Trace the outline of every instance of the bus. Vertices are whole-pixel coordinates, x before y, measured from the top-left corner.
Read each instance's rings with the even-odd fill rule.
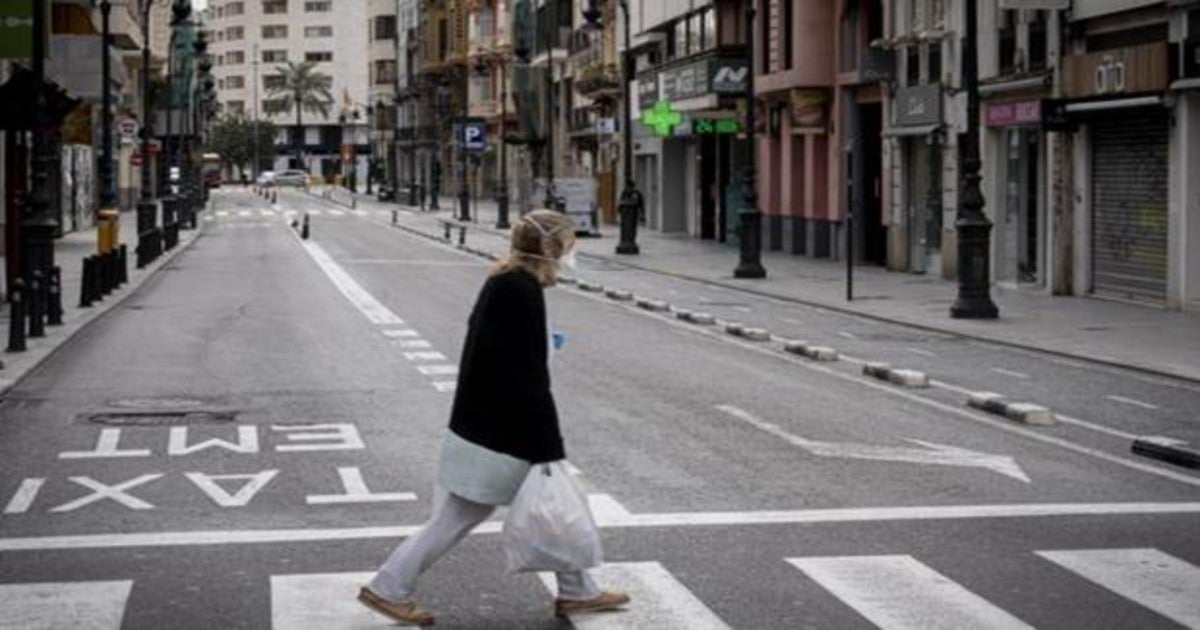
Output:
[[[201,180],[206,188],[216,188],[220,186],[222,177],[221,172],[221,162],[220,155],[215,153],[204,153],[201,159]]]

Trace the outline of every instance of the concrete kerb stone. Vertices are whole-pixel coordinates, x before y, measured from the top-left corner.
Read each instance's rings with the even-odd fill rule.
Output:
[[[630,301],[633,299],[633,295],[628,291],[617,289],[607,289],[605,292],[606,297],[616,301]]]
[[[1054,415],[1049,409],[1032,403],[1014,402],[1006,401],[1002,395],[992,392],[974,392],[968,398],[967,404],[972,407],[995,415],[999,415],[1020,423],[1032,425],[1047,426],[1055,424],[1056,420]]]
[[[929,378],[924,372],[908,369],[894,369],[888,363],[880,362],[869,362],[863,365],[863,374],[904,387],[919,388],[929,387]]]
[[[703,312],[699,312],[683,310],[679,314],[679,318],[694,324],[707,326],[716,324],[717,322],[715,317],[711,313]]]
[[[1177,443],[1163,441],[1150,437],[1134,439],[1130,450],[1135,454],[1191,469],[1200,469],[1200,451],[1187,448]]]
[[[604,287],[600,284],[585,280],[579,279],[576,283],[577,288],[584,292],[593,293],[598,293],[604,291]]]
[[[670,310],[670,306],[667,302],[659,300],[655,300],[643,297],[635,297],[635,304],[639,307],[645,310],[657,312],[664,312]]]
[[[768,341],[771,339],[771,334],[766,330],[761,328],[745,327],[740,332],[739,336],[750,341],[759,341],[757,342]]]
[[[806,341],[798,340],[793,340],[784,342],[784,348],[786,352],[799,355],[814,361],[827,362],[839,361],[840,356],[837,350],[831,347],[814,345]]]

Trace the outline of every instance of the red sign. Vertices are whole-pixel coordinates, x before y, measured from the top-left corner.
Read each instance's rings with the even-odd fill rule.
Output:
[[[985,122],[987,126],[1006,126],[1032,124],[1039,124],[1042,119],[1042,108],[1040,100],[1028,100],[997,103],[987,103],[985,110]]]
[[[142,157],[140,152],[135,152],[131,154],[130,161],[131,166],[136,167],[141,165],[142,161]]]

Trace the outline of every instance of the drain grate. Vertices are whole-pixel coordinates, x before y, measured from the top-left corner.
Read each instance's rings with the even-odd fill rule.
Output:
[[[234,422],[238,412],[232,411],[188,410],[184,411],[158,410],[146,410],[144,411],[108,411],[83,414],[80,418],[81,422],[111,426],[147,427],[164,426],[184,426],[202,424],[217,424]]]

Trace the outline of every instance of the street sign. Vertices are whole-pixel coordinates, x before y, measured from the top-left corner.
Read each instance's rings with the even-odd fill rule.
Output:
[[[27,1],[23,2],[0,2],[0,59],[30,58],[32,49],[33,3]]]
[[[141,166],[142,162],[142,156],[140,151],[134,151],[130,157],[130,162],[131,166],[136,167]]]
[[[136,137],[139,131],[139,126],[136,119],[129,117],[127,117],[120,120],[117,125],[119,134],[124,138],[132,138]]]
[[[461,124],[463,145],[466,150],[473,151],[483,151],[487,147],[486,128],[486,122],[482,119],[476,119],[472,118],[462,120]]]

